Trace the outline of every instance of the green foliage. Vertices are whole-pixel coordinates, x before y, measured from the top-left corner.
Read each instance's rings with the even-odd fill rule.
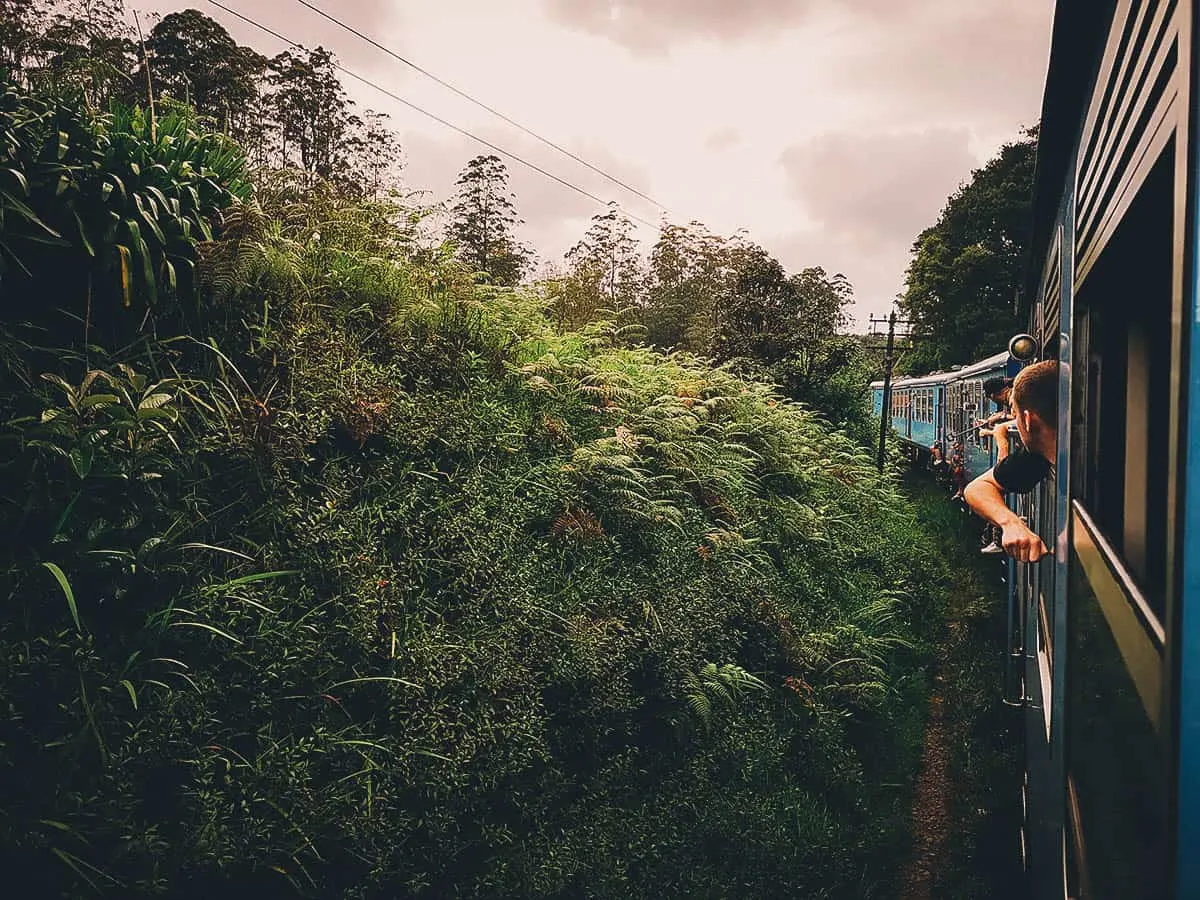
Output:
[[[519,282],[530,261],[531,252],[516,240],[513,231],[520,222],[515,212],[515,199],[508,190],[508,173],[501,159],[494,155],[483,155],[470,160],[457,181],[458,195],[451,209],[451,220],[448,230],[449,237],[457,244],[465,262],[479,272],[485,273],[495,284],[513,286]]]
[[[184,110],[173,110],[153,125],[141,111],[115,106],[110,113],[94,116],[82,111],[68,96],[32,95],[6,83],[0,98],[0,285],[4,292],[3,322],[30,320],[49,326],[52,307],[32,299],[49,293],[59,297],[58,306],[83,324],[80,335],[111,339],[132,330],[150,309],[160,314],[180,311],[164,301],[190,296],[197,240],[212,240],[210,223],[233,198],[249,193],[241,152],[222,138],[196,130],[194,118]],[[117,327],[126,308],[124,329]]]
[[[267,60],[249,48],[238,45],[220,24],[194,8],[166,14],[146,36],[146,49],[152,60],[151,82],[159,100],[170,98],[193,107],[200,116],[207,117],[217,124],[219,131],[241,139],[255,137],[254,115],[259,101],[259,81],[267,67]],[[140,70],[134,77],[135,83],[144,85],[146,73]]]
[[[29,5],[22,45],[13,54],[17,71],[23,70],[30,81],[41,85],[76,89],[91,112],[101,111],[111,99],[127,98],[136,50],[134,28],[129,24],[122,0],[41,0]]]
[[[272,87],[269,102],[278,131],[278,154],[284,165],[297,164],[304,170],[328,181],[340,175],[352,126],[350,109],[354,104],[347,97],[338,75],[334,58],[330,51],[319,47],[313,50],[287,49],[270,61],[267,82]]]
[[[137,112],[93,117],[18,92],[4,150],[31,187],[6,205],[0,240],[30,273],[5,273],[0,355],[0,577],[0,865],[23,874],[28,897],[387,897],[766,896],[883,898],[908,823],[905,791],[920,749],[912,734],[931,572],[911,508],[855,442],[771,387],[694,354],[637,346],[636,280],[620,222],[603,219],[579,255],[596,302],[576,329],[556,327],[554,297],[479,282],[449,246],[421,247],[420,212],[393,200],[362,201],[310,173],[263,175],[251,198],[240,154],[168,114],[153,132]],[[168,268],[219,213],[221,225],[196,262],[196,317],[137,341],[101,346],[103,258],[139,260],[142,285],[119,279],[110,296],[135,303],[183,292]],[[87,259],[93,292],[47,291],[46,321],[75,312],[95,329],[86,345],[31,321],[33,297],[69,259]],[[814,269],[771,283],[794,311],[840,297],[837,281]],[[132,210],[144,225],[145,252],[87,223]],[[32,177],[48,164],[74,167],[63,191]],[[819,370],[788,348],[800,379]]]
[[[554,317],[562,328],[578,328],[594,321],[614,318],[626,314],[639,303],[643,285],[643,274],[632,222],[623,214],[615,203],[610,203],[606,212],[593,215],[590,227],[582,239],[567,252],[566,259],[570,268],[569,275],[554,293]]]
[[[689,673],[684,680],[687,701],[696,715],[706,727],[711,725],[714,713],[714,706],[734,707],[739,696],[748,691],[764,691],[767,687],[765,683],[735,664],[719,665],[709,662],[697,673]]]
[[[731,271],[728,242],[710,232],[700,223],[693,222],[686,226],[664,225],[650,255],[651,285],[648,292],[645,319],[649,340],[655,346],[684,349],[705,355],[711,351],[719,314],[729,290]]]
[[[996,353],[1019,328],[1014,301],[1025,266],[1024,256],[1032,223],[1031,211],[1037,132],[1035,127],[1021,140],[1004,146],[987,165],[973,174],[972,180],[950,197],[937,223],[921,233],[916,239],[900,306],[913,323],[913,349],[901,361],[902,371],[921,373],[965,363]]]

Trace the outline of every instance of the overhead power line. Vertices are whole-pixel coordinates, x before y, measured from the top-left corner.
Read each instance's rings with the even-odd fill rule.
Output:
[[[392,91],[334,61],[331,66],[344,74],[376,90],[392,99],[454,131],[471,139],[506,157],[603,206],[607,206],[609,202],[584,189],[473,133],[415,104]],[[211,5],[220,9],[247,24],[297,49],[304,49],[301,44],[216,0],[205,0]],[[627,211],[622,210],[627,217],[652,228],[659,228],[656,224]]]
[[[295,1],[346,31],[354,35],[457,95],[500,119],[529,136],[562,154],[615,184],[652,204],[665,212],[669,212],[666,206],[641,191],[551,140],[541,135],[419,65],[380,43],[368,35],[337,18],[307,0]]]

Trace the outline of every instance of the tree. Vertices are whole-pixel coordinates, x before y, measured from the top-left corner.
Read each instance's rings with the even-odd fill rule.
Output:
[[[849,321],[847,310],[853,296],[851,285],[842,274],[829,275],[822,267],[809,267],[789,276],[780,263],[759,246],[741,240],[730,247],[728,259],[732,270],[732,288],[717,310],[713,356],[720,361],[738,360],[745,368],[776,383],[786,395],[821,412],[834,425],[844,427],[864,441],[871,439],[866,389],[870,379],[870,365],[860,341],[844,333]]]
[[[45,12],[41,0],[0,0],[0,69],[6,70],[14,77],[25,69],[27,61],[35,51],[35,43],[41,33],[41,19]]]
[[[767,365],[777,363],[794,350],[799,326],[799,304],[794,286],[780,263],[760,247],[751,244],[736,247],[731,254],[731,264],[734,270],[733,289],[719,311],[719,321],[715,331],[713,347],[714,356],[720,361],[741,357],[750,358]]]
[[[1027,131],[1023,140],[1005,145],[985,167],[973,173],[972,180],[950,197],[938,221],[920,234],[915,242],[900,307],[913,323],[914,351],[906,356],[902,367],[916,373],[967,362],[999,351],[1019,326],[1014,309],[1014,298],[1023,274],[1025,252],[1030,234],[1037,129]]]
[[[645,317],[649,342],[664,348],[679,348],[706,354],[711,351],[715,325],[715,313],[728,293],[730,276],[729,249],[725,240],[709,232],[701,223],[693,222],[686,226],[664,224],[650,255],[650,276]]]
[[[514,229],[521,221],[515,211],[515,196],[508,190],[508,172],[502,160],[494,155],[481,155],[470,160],[459,175],[457,197],[451,210],[450,237],[458,246],[461,256],[479,272],[486,272],[496,284],[514,285],[519,282],[530,262],[531,252],[514,238]]]
[[[49,4],[40,36],[27,38],[26,69],[28,75],[71,85],[81,90],[84,102],[92,109],[98,109],[115,96],[128,93],[137,59],[137,46],[133,29],[127,20],[122,0],[69,0],[63,3]]]
[[[338,77],[334,57],[328,50],[318,47],[312,51],[304,48],[286,50],[270,61],[267,79],[273,89],[268,101],[278,130],[280,160],[284,165],[297,164],[306,171],[326,180],[333,178],[345,160],[348,135],[352,126],[351,115],[352,102],[347,97]]]
[[[796,311],[794,339],[795,352],[815,360],[815,352],[847,327],[850,321],[846,311],[853,298],[853,290],[845,276],[839,273],[830,277],[822,267],[809,267],[792,276],[789,280],[794,292]],[[813,366],[812,362],[805,362],[806,371],[811,373]]]
[[[361,177],[358,184],[361,194],[376,200],[397,186],[397,179],[402,163],[402,149],[397,135],[388,125],[389,115],[367,109],[361,118],[353,116],[353,128],[347,142],[349,155],[349,166],[353,173]]]
[[[584,237],[565,255],[573,276],[576,280],[581,297],[577,307],[590,320],[603,310],[614,316],[626,315],[642,305],[641,293],[644,283],[641,261],[632,223],[619,209],[615,202],[610,202],[606,212],[593,216],[592,223]]]
[[[200,115],[211,118],[223,132],[243,141],[256,130],[253,112],[259,99],[259,80],[267,66],[266,58],[247,47],[239,46],[218,22],[194,9],[166,15],[152,30],[146,39],[146,48],[151,57],[152,79],[156,93],[192,105]],[[137,81],[144,84],[143,75],[139,74]]]

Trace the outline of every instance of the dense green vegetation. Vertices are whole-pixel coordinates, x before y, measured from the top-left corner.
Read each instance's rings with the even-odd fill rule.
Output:
[[[125,103],[120,88],[66,66],[89,48],[117,67],[120,33],[78,16],[5,20],[38,26],[4,50],[20,76],[4,83],[0,128],[0,860],[29,896],[577,897],[887,897],[906,843],[910,781],[918,759],[936,581],[929,544],[891,474],[879,475],[852,431],[866,420],[853,368],[857,344],[836,337],[849,287],[815,267],[791,276],[758,247],[667,227],[649,272],[621,253],[621,216],[600,215],[559,279],[521,286],[461,240],[429,239],[423,213],[314,121],[354,127],[323,87],[327,118],[285,120],[329,58],[273,60],[279,146],[269,152],[232,114],[241,80],[263,63],[196,18],[164,19],[154,34],[189,97],[156,96],[157,115]],[[801,393],[841,412],[850,434],[788,397]],[[196,72],[217,73],[224,58],[232,75],[199,91]],[[263,165],[281,153],[297,170]],[[489,230],[489,246],[520,253]]]
[[[1024,888],[1020,845],[1022,760],[1021,713],[1003,704],[1004,657],[997,649],[1004,646],[1007,623],[1004,586],[1000,579],[1007,563],[978,553],[980,523],[945,500],[945,491],[920,471],[906,474],[906,492],[916,501],[919,527],[939,536],[938,549],[947,566],[938,601],[944,620],[936,640],[935,702],[940,704],[949,772],[944,788],[948,809],[946,839],[929,876],[931,897],[949,900],[1020,897]]]

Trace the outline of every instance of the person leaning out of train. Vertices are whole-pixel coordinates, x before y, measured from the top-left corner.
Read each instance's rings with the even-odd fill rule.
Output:
[[[940,444],[934,443],[930,449],[930,463],[933,473],[938,474],[945,465],[945,460],[944,460]]]
[[[965,500],[975,513],[1001,528],[1003,550],[1020,562],[1035,562],[1050,552],[1045,544],[1005,502],[1005,493],[1028,493],[1052,472],[1057,449],[1058,362],[1044,361],[1027,367],[1018,374],[1010,390],[1009,405],[1024,447],[1007,454],[1001,462],[969,484],[964,493]]]
[[[1014,379],[998,376],[984,380],[982,387],[984,394],[1001,409],[984,419],[976,421],[976,425],[982,426],[980,433],[980,438],[991,437],[996,441],[997,456],[996,463],[1000,462],[1009,454],[1009,427],[1013,425],[1010,407],[1011,388]],[[985,543],[980,552],[987,555],[1004,553],[1001,529],[997,526],[988,523],[985,533]]]
[[[1013,379],[1002,377],[993,377],[984,381],[982,387],[984,394],[1001,408],[985,419],[979,420],[974,424],[981,427],[992,428],[1000,423],[1011,419],[1010,406],[1011,391]]]
[[[980,432],[980,437],[991,437],[996,443],[996,461],[997,465],[1004,461],[1010,454],[1010,440],[1009,429],[1015,425],[1010,416],[1008,405],[1009,390],[1005,389],[1004,394],[1005,409],[1000,413],[993,415],[988,421],[995,420],[1002,414],[1003,418],[993,422],[990,428],[984,427]],[[985,542],[980,552],[985,555],[1003,554],[1002,529],[988,521],[985,530],[984,538]]]

